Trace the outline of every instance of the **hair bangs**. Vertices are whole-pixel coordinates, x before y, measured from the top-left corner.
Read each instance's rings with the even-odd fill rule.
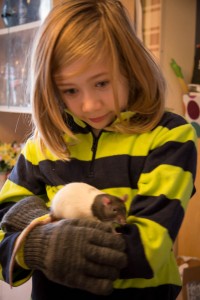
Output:
[[[53,75],[59,72],[59,70],[66,66],[68,66],[76,61],[80,59],[84,59],[90,63],[95,63],[101,60],[103,56],[107,57],[111,52],[111,46],[109,42],[107,37],[98,22],[95,22],[95,24],[91,24],[91,26],[84,29],[80,30],[80,26],[75,26],[64,29],[61,36],[60,36],[52,56],[52,71]],[[80,70],[81,73],[84,70]],[[76,36],[76,39],[73,37]]]

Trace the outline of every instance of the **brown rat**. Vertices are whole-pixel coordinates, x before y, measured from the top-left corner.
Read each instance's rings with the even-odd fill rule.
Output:
[[[122,225],[126,223],[126,214],[125,201],[127,200],[127,196],[124,196],[121,200],[121,198],[104,193],[98,189],[88,184],[80,182],[73,182],[66,185],[59,190],[54,197],[51,204],[50,213],[34,220],[22,231],[17,240],[15,244],[10,262],[9,271],[9,280],[11,288],[12,286],[12,275],[15,262],[15,258],[18,251],[24,240],[31,230],[37,226],[42,225],[62,219],[87,218],[98,220],[103,222],[107,222],[116,223]]]

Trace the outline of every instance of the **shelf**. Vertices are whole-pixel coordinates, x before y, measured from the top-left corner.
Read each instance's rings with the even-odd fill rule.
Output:
[[[5,105],[3,106],[4,105],[0,106],[0,112],[18,113],[22,113],[31,114],[31,107],[15,106],[7,106]]]
[[[25,97],[25,88],[27,84],[28,72],[28,60],[30,56],[31,46],[35,35],[38,28],[42,21],[35,21],[37,22],[28,23],[11,27],[4,29],[6,28],[0,30],[0,42],[1,46],[0,57],[0,87],[1,85],[0,94],[0,111],[9,112],[26,113],[30,113],[30,105],[29,101]]]
[[[34,43],[34,38],[38,29],[53,6],[52,0],[36,0],[38,1],[23,2],[23,16],[21,15],[22,11],[16,1],[10,2],[9,4],[14,10],[14,14],[9,15],[9,6],[5,6],[5,10],[3,16],[3,21],[0,30],[0,43],[1,47],[0,52],[0,112],[20,113],[31,114],[31,107],[29,99],[26,96],[26,91],[28,76],[30,69],[29,63],[32,50],[32,43]],[[0,0],[2,6],[4,2]]]
[[[5,34],[19,32],[25,30],[36,28],[40,26],[41,24],[41,20],[33,22],[32,22],[20,25],[9,27],[1,29],[0,30],[0,35],[4,35]]]

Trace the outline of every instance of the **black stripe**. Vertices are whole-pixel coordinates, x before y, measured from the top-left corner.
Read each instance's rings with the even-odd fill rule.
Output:
[[[131,225],[127,224],[118,230],[119,232],[123,233],[123,236],[126,241],[126,251],[128,259],[127,267],[121,271],[121,278],[127,279],[130,278],[144,278],[149,279],[153,277],[153,272],[149,263],[145,255],[144,248],[141,239],[138,227],[135,225]]]
[[[155,127],[153,130],[158,126],[162,126],[167,128],[170,130],[186,124],[188,123],[181,115],[173,113],[173,112],[166,111],[163,115],[162,119],[160,121]],[[91,129],[89,125],[85,123],[85,127],[82,127],[75,122],[73,118],[70,114],[66,114],[66,122],[71,130],[75,133],[86,133],[91,132]]]
[[[196,164],[193,160],[193,157],[196,157],[196,149],[193,142],[189,141],[185,143],[169,142],[151,152],[150,156],[139,156],[119,155],[95,159],[93,167],[93,175],[91,176],[90,171],[91,161],[84,161],[73,159],[69,162],[45,160],[39,162],[39,165],[34,165],[27,161],[23,155],[20,156],[18,163],[13,170],[9,178],[11,180],[17,184],[23,186],[36,195],[41,195],[46,193],[46,185],[54,186],[61,185],[75,181],[84,182],[95,186],[100,189],[119,187],[129,187],[133,189],[137,189],[137,184],[141,173],[144,172],[148,173],[161,164],[160,162],[171,165],[176,165],[192,173],[194,178],[196,170]],[[185,158],[185,153],[189,154]],[[191,160],[187,159],[191,156]]]
[[[46,194],[45,184],[43,178],[42,174],[40,174],[39,167],[39,166],[32,165],[29,161],[28,162],[22,154],[19,157],[18,162],[13,169],[9,177],[10,180],[19,185],[22,186],[32,192],[33,194],[40,195]],[[47,184],[51,183],[47,179]]]
[[[137,183],[146,157],[131,157],[127,155],[120,155],[96,159],[94,165],[94,174],[92,178],[90,175],[90,166],[91,162],[73,159],[69,162],[64,162],[59,160],[55,161],[45,160],[40,162],[39,165],[34,165],[27,161],[23,155],[21,155],[18,162],[10,176],[9,179],[19,185],[23,186],[35,194],[40,195],[45,193],[45,185],[56,186],[76,181],[88,183],[102,189],[117,187],[130,187],[134,189],[137,188]]]
[[[86,133],[90,132],[89,125],[85,124],[87,126],[83,127],[79,126],[74,120],[72,116],[70,114],[66,114],[66,122],[70,130],[73,131],[74,134],[82,133],[83,134],[88,134]]]
[[[16,243],[16,238],[19,236],[20,232],[14,232],[10,233],[6,233],[3,240],[1,241],[0,246],[0,254],[1,252],[0,259],[0,263],[2,267],[3,271],[3,276],[6,282],[9,282],[9,265],[12,253],[14,246],[15,241]],[[30,274],[30,270],[28,270],[28,271],[19,267],[18,272],[14,272],[14,281],[24,278]]]
[[[8,203],[1,203],[0,206],[0,221],[1,221],[3,217],[6,213],[15,203],[16,202],[10,202]]]
[[[35,270],[32,276],[33,287],[32,300],[39,300],[72,299],[102,300],[138,300],[163,300],[176,299],[182,287],[171,284],[165,284],[154,287],[134,288],[114,289],[112,293],[106,296],[104,295],[95,295],[86,291],[79,289],[70,288],[64,285],[60,285],[47,279],[41,271]],[[68,295],[64,298],[63,295]]]
[[[145,166],[143,172],[147,173],[151,171],[162,163],[162,164],[166,164],[175,166],[180,167],[185,171],[188,171],[192,173],[193,177],[195,177],[196,171],[196,163],[197,151],[193,141],[188,141],[184,143],[183,143],[172,141],[166,143],[162,146],[151,151],[149,156],[147,157]]]
[[[154,221],[167,229],[172,240],[175,240],[183,219],[184,215],[184,211],[179,200],[171,200],[167,199],[163,194],[158,197],[152,196],[143,196],[137,195],[131,205],[129,215],[134,215],[140,217],[147,218]]]
[[[165,112],[162,118],[156,127],[158,126],[162,126],[168,128],[170,130],[186,124],[188,123],[183,117],[177,114],[175,114],[172,112]]]

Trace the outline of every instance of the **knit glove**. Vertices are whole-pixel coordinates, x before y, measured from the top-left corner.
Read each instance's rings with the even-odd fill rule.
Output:
[[[113,233],[111,226],[101,222],[82,219],[63,220],[36,227],[30,232],[25,241],[24,250],[24,261],[29,268],[34,269],[41,270],[49,280],[53,281],[72,288],[82,289],[95,294],[104,295],[111,294],[113,287],[113,281],[119,278],[120,270],[126,266],[127,258],[124,252],[125,248],[125,242],[121,235]]]
[[[44,200],[36,196],[30,196],[21,200],[12,206],[4,216],[1,223],[1,227],[4,231],[9,232],[14,232],[21,231],[33,220],[39,217],[48,213],[49,213],[49,209],[46,207],[45,202]]]

